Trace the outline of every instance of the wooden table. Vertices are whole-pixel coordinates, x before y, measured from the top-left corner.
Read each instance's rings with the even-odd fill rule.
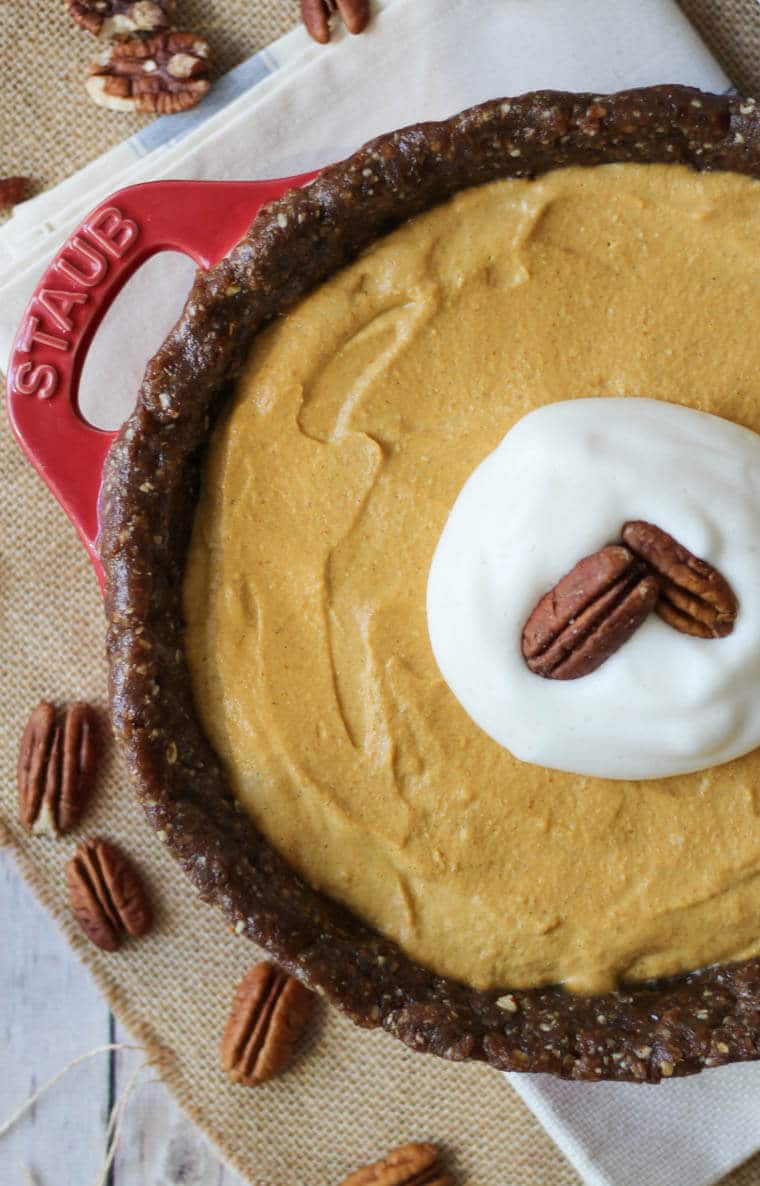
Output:
[[[130,1038],[115,1021],[94,983],[66,944],[56,926],[23,883],[8,852],[0,851],[0,1125],[41,1085],[79,1055],[109,1043],[130,1043]],[[130,1050],[99,1054],[69,1071],[0,1142],[0,1186],[96,1186],[106,1156],[108,1115],[143,1058]],[[126,1109],[121,1142],[106,1186],[245,1186],[243,1179],[222,1165],[216,1154],[174,1102],[149,1067],[140,1076]]]

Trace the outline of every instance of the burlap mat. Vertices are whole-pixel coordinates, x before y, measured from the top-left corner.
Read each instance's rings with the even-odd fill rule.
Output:
[[[94,576],[71,527],[21,455],[3,421],[0,440],[0,839],[14,846],[21,871],[96,978],[116,1013],[145,1047],[178,1100],[221,1149],[225,1158],[259,1186],[330,1185],[358,1164],[407,1139],[432,1139],[446,1148],[461,1183],[480,1186],[570,1186],[580,1181],[500,1075],[478,1066],[452,1064],[413,1054],[383,1034],[362,1032],[322,1006],[292,1069],[279,1081],[254,1091],[229,1086],[218,1068],[218,1045],[233,987],[256,956],[250,944],[229,934],[219,914],[200,903],[151,833],[129,790],[121,763],[113,752],[87,829],[114,838],[134,855],[151,889],[159,916],[154,934],[108,957],[88,946],[69,918],[61,870],[76,841],[28,840],[15,825],[15,762],[17,741],[29,708],[43,696],[59,701],[85,696],[105,704],[102,609]],[[51,185],[141,125],[141,120],[98,111],[82,96],[80,80],[93,43],[70,27],[59,0],[12,0],[0,6],[0,173],[33,174],[40,189]],[[219,67],[226,69],[291,27],[297,16],[296,0],[178,0],[182,24],[202,30],[214,44]],[[760,18],[755,0],[685,0],[683,5],[740,88],[760,93]],[[727,1179],[733,1186],[760,1186],[760,1155]]]

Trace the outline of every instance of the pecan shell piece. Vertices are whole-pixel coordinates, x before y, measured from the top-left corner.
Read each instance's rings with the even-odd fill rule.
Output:
[[[301,11],[303,23],[313,39],[322,44],[328,43],[330,39],[330,18],[338,9],[348,31],[353,34],[359,34],[364,30],[369,22],[370,12],[370,0],[301,0]]]
[[[436,1145],[428,1143],[410,1143],[390,1151],[382,1160],[359,1169],[344,1179],[340,1186],[454,1186],[454,1180],[443,1168]]]
[[[55,706],[43,701],[31,714],[20,744],[17,772],[19,819],[23,826],[34,833],[47,832],[58,836],[69,831],[79,823],[90,801],[97,774],[100,752],[100,728],[95,710],[87,703],[77,702],[66,709],[61,720],[57,719]]]
[[[30,178],[22,176],[12,176],[8,177],[0,177],[0,212],[11,208],[26,199],[30,183]]]
[[[221,1041],[221,1064],[231,1081],[251,1087],[263,1083],[283,1070],[290,1059],[294,1045],[301,1033],[311,1010],[314,995],[299,981],[264,960],[252,968],[239,984],[234,996],[227,1024]]]
[[[65,0],[68,13],[78,25],[94,35],[109,38],[118,34],[138,31],[151,32],[169,27],[169,16],[174,7],[175,0]]]
[[[528,666],[533,672],[546,678],[567,680],[582,677],[594,671],[625,643],[641,625],[654,607],[657,600],[659,581],[628,549],[619,545],[610,545],[580,561],[538,602],[525,624],[522,636],[522,652]]]
[[[84,842],[65,866],[70,902],[79,924],[89,939],[102,950],[112,952],[119,948],[125,936],[140,937],[148,931],[152,922],[152,913],[142,880],[125,854],[113,844],[100,837]]]
[[[150,114],[172,114],[195,107],[210,89],[209,72],[210,45],[193,32],[169,30],[147,35],[138,33],[119,35],[112,40],[110,48],[90,64],[85,86],[94,103],[112,110],[140,112]]]
[[[655,611],[663,620],[680,632],[702,638],[720,638],[732,633],[738,612],[738,601],[726,578],[708,562],[695,556],[671,536],[655,525],[644,521],[629,521],[622,527],[622,538],[627,547],[649,565],[660,577],[660,592]]]

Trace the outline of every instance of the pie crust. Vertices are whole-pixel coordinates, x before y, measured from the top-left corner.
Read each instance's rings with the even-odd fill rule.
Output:
[[[107,581],[108,650],[112,717],[148,817],[205,899],[220,905],[236,930],[264,946],[278,962],[366,1027],[382,1026],[415,1049],[454,1059],[475,1058],[502,1070],[551,1072],[565,1078],[655,1081],[760,1056],[760,960],[707,969],[654,984],[628,986],[602,996],[574,996],[557,987],[479,992],[417,965],[337,903],[311,889],[266,842],[235,801],[195,713],[183,644],[182,581],[204,446],[256,332],[393,226],[468,186],[504,177],[531,176],[555,167],[629,161],[675,163],[760,176],[760,122],[754,100],[710,95],[676,85],[601,96],[544,91],[483,104],[442,123],[419,125],[384,136],[262,210],[231,254],[208,272],[199,273],[180,320],[147,369],[136,407],[109,453],[101,500],[100,550]]]

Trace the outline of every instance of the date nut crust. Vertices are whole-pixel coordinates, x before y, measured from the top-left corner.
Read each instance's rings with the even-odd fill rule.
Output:
[[[760,960],[712,968],[651,985],[634,985],[599,997],[573,996],[556,987],[478,992],[417,965],[337,904],[311,889],[265,841],[236,803],[196,716],[183,648],[181,587],[203,448],[256,332],[390,228],[463,188],[503,177],[535,175],[556,167],[631,161],[687,164],[695,169],[725,169],[760,178],[760,122],[754,100],[710,95],[679,86],[664,86],[603,96],[543,91],[482,104],[441,123],[415,126],[383,136],[262,210],[229,256],[197,279],[176,327],[148,365],[135,410],[124,425],[109,455],[101,500],[101,554],[107,580],[108,647],[112,717],[149,819],[206,900],[219,904],[238,932],[260,943],[285,968],[366,1027],[382,1026],[413,1048],[453,1059],[479,1059],[501,1070],[550,1072],[569,1079],[652,1081],[760,1056]]]

